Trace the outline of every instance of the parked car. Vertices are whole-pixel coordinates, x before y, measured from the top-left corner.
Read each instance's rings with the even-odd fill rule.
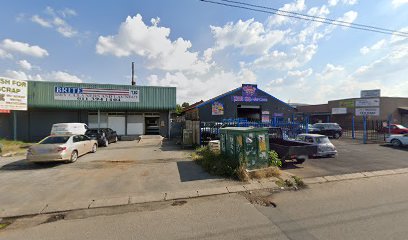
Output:
[[[314,133],[319,131],[320,130],[316,128],[311,124],[309,124],[308,123],[307,128],[308,133]],[[299,124],[298,134],[302,133],[306,133],[306,124],[301,124],[300,126]]]
[[[88,137],[84,135],[53,135],[45,138],[38,143],[30,146],[27,152],[27,160],[31,162],[40,162],[63,161],[74,162],[81,156],[90,152],[97,152],[97,141],[93,140]]]
[[[98,144],[98,146],[103,146],[107,147],[110,143],[114,143],[118,141],[118,136],[116,132],[109,128],[100,128],[99,131],[96,127],[96,129],[88,129],[85,134],[87,136],[91,138],[92,139],[97,140]]]
[[[315,130],[314,129],[313,133],[318,134],[325,135],[333,138],[336,139],[340,138],[342,135],[342,129],[339,124],[335,123],[316,123],[312,125]]]
[[[385,127],[381,128],[380,132],[386,134],[390,133],[391,134],[407,134],[408,132],[408,128],[402,125],[396,124],[390,124],[390,126]]]
[[[327,156],[332,157],[336,155],[337,155],[337,151],[335,147],[331,142],[327,136],[318,134],[299,134],[296,138],[297,141],[299,141],[313,144],[317,146],[317,153],[313,156],[316,157],[325,157]]]
[[[311,156],[317,155],[317,146],[313,144],[292,140],[284,139],[282,129],[277,127],[268,127],[269,138],[269,142],[270,150],[273,150],[277,152],[280,159],[281,159],[283,168],[285,166],[287,161],[295,160],[295,164],[301,164]]]
[[[408,145],[408,134],[396,134],[394,135],[390,135],[385,138],[385,141],[388,143],[392,144],[394,146],[399,147],[404,145]]]
[[[88,128],[88,127],[86,124],[82,123],[58,123],[53,125],[51,129],[51,135],[77,135],[75,134],[81,135],[85,134],[85,133]]]

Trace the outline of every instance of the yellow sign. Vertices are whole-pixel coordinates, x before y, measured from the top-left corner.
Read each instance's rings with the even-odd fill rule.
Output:
[[[342,108],[354,108],[354,100],[350,99],[351,100],[345,100],[339,101],[339,107]]]

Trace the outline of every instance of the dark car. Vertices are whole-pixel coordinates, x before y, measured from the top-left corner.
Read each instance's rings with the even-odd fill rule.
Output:
[[[93,139],[97,140],[99,146],[103,146],[107,147],[110,143],[113,143],[118,141],[118,136],[116,132],[109,128],[102,128],[98,129],[94,128],[96,129],[88,129],[85,134],[87,136]]]
[[[342,129],[339,124],[335,123],[317,123],[313,124],[313,126],[315,128],[315,132],[314,130],[313,133],[318,134],[325,135],[332,138],[337,139],[341,137],[342,135]]]

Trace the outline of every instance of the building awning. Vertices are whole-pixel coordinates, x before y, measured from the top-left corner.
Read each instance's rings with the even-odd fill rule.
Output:
[[[408,107],[398,107],[398,109],[401,113],[408,114]]]

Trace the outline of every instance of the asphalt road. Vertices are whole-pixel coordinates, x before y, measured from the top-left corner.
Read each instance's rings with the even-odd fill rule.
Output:
[[[17,239],[167,239],[286,239],[294,240],[339,239],[406,239],[408,232],[408,192],[404,191],[408,178],[408,174],[397,175],[368,178],[312,185],[306,190],[277,193],[272,195],[271,199],[277,204],[276,208],[250,204],[242,195],[234,194],[187,200],[178,204],[164,203],[158,203],[125,209],[115,208],[92,214],[90,211],[67,214],[64,220],[40,224],[50,217],[42,214],[37,218],[19,220],[4,230],[0,232],[0,239],[12,240]]]
[[[336,146],[339,155],[334,158],[323,158],[309,159],[300,165],[295,165],[289,164],[286,170],[289,172],[304,178],[309,177],[314,177],[352,173],[368,171],[386,170],[391,169],[404,168],[408,168],[408,147],[396,148],[383,144],[362,144],[360,140],[343,139],[337,140],[331,139],[332,143]]]

